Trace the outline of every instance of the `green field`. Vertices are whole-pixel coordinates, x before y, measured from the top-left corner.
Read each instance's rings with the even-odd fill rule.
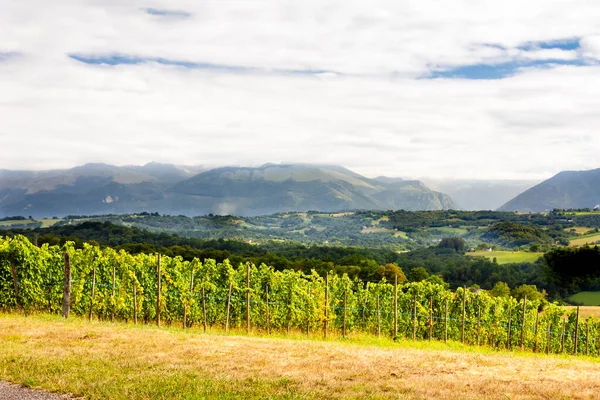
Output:
[[[480,256],[485,257],[491,259],[496,258],[498,264],[518,263],[525,262],[530,262],[532,263],[545,254],[540,252],[519,252],[497,251],[476,251],[467,253],[467,256],[471,256],[473,257]]]
[[[600,292],[580,292],[569,297],[570,300],[575,302],[580,303],[586,306],[600,306]]]
[[[429,229],[432,230],[436,230],[448,234],[460,236],[466,235],[469,231],[465,228],[442,227],[436,227],[434,228]]]
[[[600,241],[600,233],[595,233],[597,234],[583,236],[576,239],[571,240],[569,244],[569,246],[575,247],[579,246],[583,246],[587,244],[593,244],[598,241]]]

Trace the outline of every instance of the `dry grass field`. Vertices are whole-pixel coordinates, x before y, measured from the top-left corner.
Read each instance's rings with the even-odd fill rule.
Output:
[[[593,359],[499,352],[473,347],[463,348],[460,344],[393,342],[389,340],[363,337],[327,341],[304,339],[298,334],[292,338],[224,335],[219,333],[205,334],[198,331],[103,323],[73,319],[66,322],[56,317],[42,316],[24,317],[0,314],[0,379],[57,392],[94,399],[296,398],[447,399],[595,399],[600,391],[600,362]]]

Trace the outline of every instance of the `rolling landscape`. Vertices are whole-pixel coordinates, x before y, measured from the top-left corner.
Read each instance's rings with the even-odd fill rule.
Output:
[[[32,0],[0,2],[0,400],[185,400],[240,399],[497,400],[600,399],[600,137],[596,129],[600,122],[600,2],[581,0],[559,1],[345,1]]]

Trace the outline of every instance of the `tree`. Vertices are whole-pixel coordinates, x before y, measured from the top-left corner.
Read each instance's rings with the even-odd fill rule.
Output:
[[[489,292],[492,296],[497,297],[509,297],[511,293],[510,288],[505,282],[499,281],[494,286]]]
[[[395,264],[389,263],[379,267],[377,271],[377,275],[381,278],[385,278],[389,282],[394,282],[394,276],[398,276],[398,283],[400,284],[406,281],[407,279],[402,269]]]
[[[524,284],[512,290],[512,296],[521,301],[526,295],[528,300],[535,301],[545,299],[546,295],[545,291],[540,293],[537,289],[536,285],[530,285]]]
[[[412,268],[410,272],[408,277],[411,282],[420,282],[426,280],[429,276],[429,274],[425,268],[421,267],[415,267],[417,268]]]
[[[450,238],[443,238],[438,245],[439,248],[447,248],[452,249],[458,252],[461,252],[465,250],[465,243],[463,239],[461,238],[456,237],[452,237]]]

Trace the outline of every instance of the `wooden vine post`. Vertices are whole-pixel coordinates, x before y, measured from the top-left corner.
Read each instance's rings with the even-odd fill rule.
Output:
[[[246,263],[246,319],[247,327],[246,325],[247,334],[249,334],[251,325],[250,318],[250,263]]]
[[[310,332],[310,313],[307,312],[306,325],[306,335],[309,336]],[[307,288],[307,300],[309,301],[309,305],[308,309],[310,309],[310,304],[312,304],[312,296],[310,288],[310,283],[309,286]]]
[[[134,325],[137,325],[138,314],[137,297],[137,286],[135,277],[134,276],[133,285],[133,293],[134,313]]]
[[[525,294],[523,301],[523,311],[521,327],[520,342],[520,348],[522,352],[524,349],[524,336],[526,320],[526,309],[527,297]]]
[[[417,320],[417,306],[416,308],[417,300],[416,302],[417,295],[416,290],[413,295],[413,341],[416,341],[416,337],[417,325],[418,321]]]
[[[269,287],[270,286],[266,285],[265,294],[266,292],[266,302],[265,300],[266,306],[266,319],[267,333],[269,334],[271,333],[270,324],[270,318],[269,299]]]
[[[343,308],[343,326],[342,335],[345,339],[346,338],[347,318],[347,288],[344,289]]]
[[[429,313],[429,341],[433,340],[432,339],[433,331],[433,295],[430,296]]]
[[[448,299],[446,296],[445,301],[445,309],[444,328],[444,343],[447,343],[448,337],[448,322],[449,316],[448,311],[449,313],[448,306]]]
[[[225,329],[227,334],[228,333],[229,327],[230,307],[231,303],[231,299],[233,284],[233,282],[230,282],[227,299],[226,312],[226,324]]]
[[[463,289],[462,309],[461,330],[461,343],[464,344],[465,342],[465,324],[466,304],[466,285]]]
[[[396,274],[395,276],[394,285],[393,306],[394,320],[393,333],[393,337],[394,341],[397,337],[398,329],[398,309],[397,294],[398,278]]]
[[[578,346],[579,326],[579,316],[580,308],[581,307],[577,306],[577,311],[576,315],[575,328],[574,347],[574,355],[578,355]]]
[[[512,309],[511,305],[509,305],[509,309],[507,329],[507,349],[510,350],[511,348],[511,342],[512,322]]]
[[[329,274],[327,271],[325,281],[325,297],[324,314],[323,331],[324,339],[327,339],[328,327],[328,319],[329,315],[328,311],[329,307]]]
[[[480,344],[481,328],[481,305],[482,304],[478,303],[478,308],[477,327],[477,346],[481,345]]]
[[[159,252],[158,256],[157,269],[157,297],[156,316],[156,320],[157,326],[160,326],[161,301],[161,255]]]
[[[378,291],[376,299],[377,315],[377,333],[378,337],[381,337],[381,319],[380,300],[380,296]]]
[[[564,349],[565,333],[565,328],[566,322],[564,319],[562,322],[561,338],[561,342],[560,353],[564,353]]]
[[[184,302],[183,319],[183,329],[186,329],[188,325],[187,321],[187,317],[188,311],[187,306],[189,302],[193,295],[194,273],[194,269],[192,264],[192,268],[190,278],[189,294],[188,295]]]
[[[90,303],[89,316],[89,320],[91,323],[93,316],[93,311],[95,295],[96,275],[96,265],[94,265],[93,270],[92,281],[92,285]]]
[[[539,311],[538,313],[536,309],[536,316],[534,328],[534,352],[537,352],[538,350],[538,331],[539,315]]]
[[[69,316],[71,303],[71,272],[70,257],[68,252],[64,252],[63,256],[64,268],[64,277],[63,298],[62,315],[66,320]]]
[[[548,322],[547,326],[547,330],[546,335],[547,336],[546,341],[546,354],[549,354],[550,352],[551,340],[551,322]]]
[[[115,286],[116,268],[114,264],[113,263],[112,276],[112,282],[111,309],[111,322],[114,322],[115,318],[115,309],[116,305],[115,296]]]

